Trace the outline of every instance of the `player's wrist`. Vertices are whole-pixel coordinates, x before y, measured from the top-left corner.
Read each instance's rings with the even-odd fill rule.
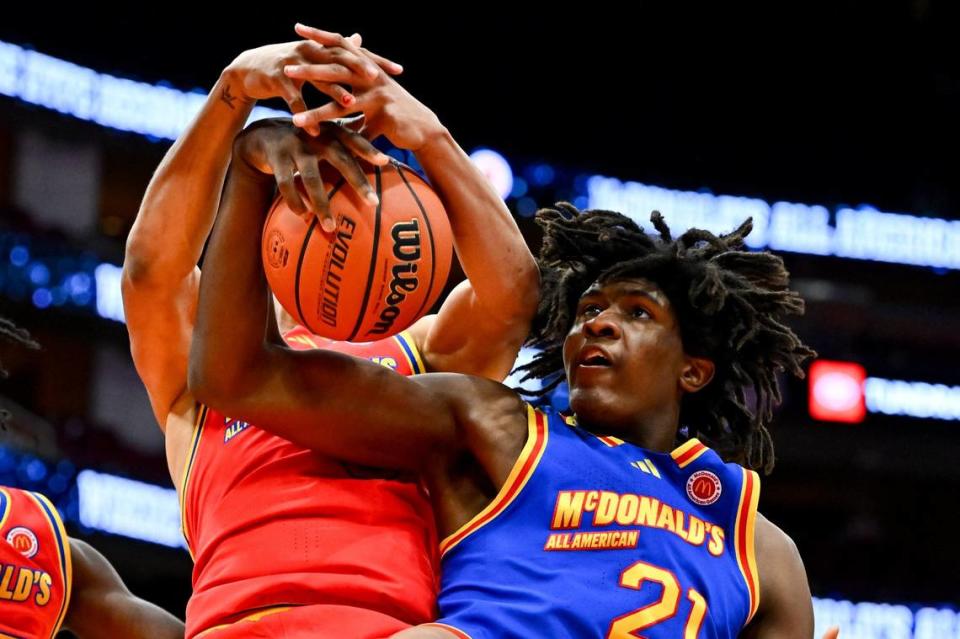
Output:
[[[245,72],[237,63],[236,59],[221,71],[218,81],[219,88],[227,87],[233,98],[246,105],[251,105],[255,103],[256,99],[250,96],[245,90]]]
[[[448,129],[437,118],[435,121],[423,127],[417,136],[418,142],[411,151],[418,154],[429,153],[449,145],[453,143],[453,139]]]

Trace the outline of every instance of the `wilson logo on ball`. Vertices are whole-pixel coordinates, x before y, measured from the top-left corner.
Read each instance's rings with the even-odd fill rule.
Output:
[[[420,175],[398,162],[382,167],[367,167],[365,174],[379,199],[379,205],[371,205],[326,164],[320,166],[331,213],[337,223],[335,232],[324,232],[317,218],[303,218],[291,211],[281,197],[275,200],[265,222],[262,238],[262,262],[269,286],[284,309],[299,323],[313,333],[332,339],[360,341],[386,338],[402,331],[431,309],[443,290],[452,264],[453,244],[449,222],[439,197]]]
[[[391,268],[392,278],[388,287],[388,293],[384,301],[387,306],[379,313],[379,319],[367,335],[382,335],[388,333],[400,313],[399,305],[419,287],[419,279],[416,275],[418,267],[416,263],[421,258],[421,247],[420,228],[417,220],[394,224],[391,230],[391,236],[393,240],[393,255],[400,262]]]

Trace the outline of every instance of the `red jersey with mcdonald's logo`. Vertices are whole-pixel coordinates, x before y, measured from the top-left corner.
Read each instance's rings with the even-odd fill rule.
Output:
[[[69,541],[58,513],[49,501],[40,494],[14,488],[0,487],[0,638],[27,639],[54,637],[61,627],[69,604],[72,573]]]
[[[194,559],[193,592],[186,611],[187,639],[202,633],[217,636],[220,626],[233,624],[237,632],[246,625],[235,622],[264,618],[263,623],[280,623],[291,615],[284,611],[265,616],[276,608],[325,605],[338,619],[351,619],[349,637],[378,637],[434,618],[437,581],[437,543],[432,511],[426,494],[417,477],[391,471],[349,465],[293,444],[250,424],[201,405],[181,489],[184,533]],[[410,336],[405,333],[373,343],[332,342],[299,328],[284,335],[289,346],[299,349],[326,348],[371,360],[406,375],[424,372],[423,365]]]

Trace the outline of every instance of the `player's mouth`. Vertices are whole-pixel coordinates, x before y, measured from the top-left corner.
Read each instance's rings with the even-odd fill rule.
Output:
[[[590,369],[603,369],[612,367],[613,360],[607,351],[600,347],[595,345],[588,345],[581,350],[576,361],[576,365],[581,368]]]

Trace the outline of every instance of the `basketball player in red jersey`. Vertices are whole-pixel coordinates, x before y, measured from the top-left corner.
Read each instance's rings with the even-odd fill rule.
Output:
[[[52,638],[63,627],[82,639],[112,639],[116,637],[174,639],[183,637],[184,624],[165,611],[133,595],[107,560],[89,544],[67,536],[56,508],[41,494],[0,485],[0,639]],[[0,316],[0,338],[34,348],[38,346],[27,333]],[[0,429],[6,430],[7,412],[0,410]],[[0,364],[0,375],[7,374]]]
[[[33,492],[0,486],[0,639],[53,638],[62,627],[83,639],[95,638],[112,639],[117,637],[174,639],[183,637],[184,624],[165,611],[133,595],[125,586],[116,571],[100,553],[87,543],[67,536],[57,511],[44,496]]]
[[[360,355],[406,374],[426,371],[461,371],[500,380],[509,372],[536,306],[539,271],[505,205],[432,113],[390,78],[400,67],[358,48],[359,41],[315,30],[310,41],[273,45],[243,53],[225,69],[197,117],[166,155],[150,184],[128,240],[122,285],[133,356],[166,439],[168,465],[184,506],[184,527],[195,561],[193,595],[187,609],[187,638],[206,633],[216,639],[240,636],[380,637],[434,617],[436,578],[436,540],[428,501],[414,477],[343,465],[198,404],[187,388],[187,366],[200,274],[196,265],[217,209],[233,141],[257,99],[282,95],[295,113],[305,109],[299,90],[307,80],[345,106],[374,95],[377,105],[365,104],[364,115],[393,145],[414,151],[448,211],[460,260],[470,281],[455,288],[437,315],[422,318],[401,336],[368,345],[331,344],[299,329],[284,336],[292,348],[325,347]],[[356,134],[332,125],[306,127],[320,138],[308,142],[290,127],[271,122],[257,125],[257,137],[282,193],[291,194],[295,154],[308,195],[306,203],[291,195],[287,201],[295,211],[329,217],[316,176],[316,157],[335,166],[360,193],[368,189],[350,154],[381,165],[387,159]],[[346,93],[337,83],[349,84],[357,94]],[[223,313],[244,313],[244,308],[230,308]]]

